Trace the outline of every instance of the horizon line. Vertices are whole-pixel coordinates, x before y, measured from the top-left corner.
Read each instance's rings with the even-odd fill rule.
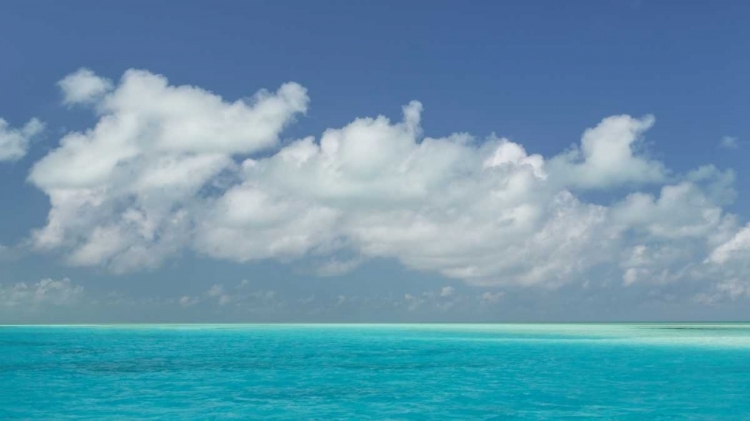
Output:
[[[620,325],[677,324],[750,324],[750,320],[700,321],[683,320],[685,321],[571,321],[549,322],[127,322],[75,323],[0,323],[0,328],[5,327],[81,327],[112,326],[274,326],[398,326],[461,325],[469,326],[486,325]]]

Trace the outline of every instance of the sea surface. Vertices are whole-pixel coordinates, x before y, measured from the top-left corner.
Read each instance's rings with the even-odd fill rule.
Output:
[[[750,420],[750,324],[513,324],[505,325],[149,325],[0,327],[0,419],[162,419],[166,420],[237,419],[332,420],[386,419],[527,420],[599,419],[622,420]]]

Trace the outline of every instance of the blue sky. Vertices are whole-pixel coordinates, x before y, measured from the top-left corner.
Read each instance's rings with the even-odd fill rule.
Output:
[[[73,3],[4,1],[0,18],[0,118],[7,122],[0,133],[0,239],[0,321],[465,321],[681,319],[740,319],[746,317],[750,290],[746,261],[750,254],[749,174],[744,168],[750,134],[747,103],[750,92],[750,31],[742,18],[750,9],[744,2],[591,1],[466,4],[458,1],[414,2],[225,2]],[[82,145],[60,147],[77,136]]]

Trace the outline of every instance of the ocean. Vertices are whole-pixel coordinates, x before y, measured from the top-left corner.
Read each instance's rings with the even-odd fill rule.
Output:
[[[595,419],[622,420],[750,420],[750,324],[535,324],[425,325],[176,325],[0,326],[0,419],[60,420],[65,419],[144,419],[183,420],[224,419],[345,420],[375,419],[540,420]]]

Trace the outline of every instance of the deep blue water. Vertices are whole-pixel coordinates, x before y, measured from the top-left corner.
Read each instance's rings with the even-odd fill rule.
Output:
[[[0,419],[226,419],[498,419],[610,419],[614,420],[707,419],[719,420],[750,419],[750,325],[643,325],[281,325],[0,327]]]

